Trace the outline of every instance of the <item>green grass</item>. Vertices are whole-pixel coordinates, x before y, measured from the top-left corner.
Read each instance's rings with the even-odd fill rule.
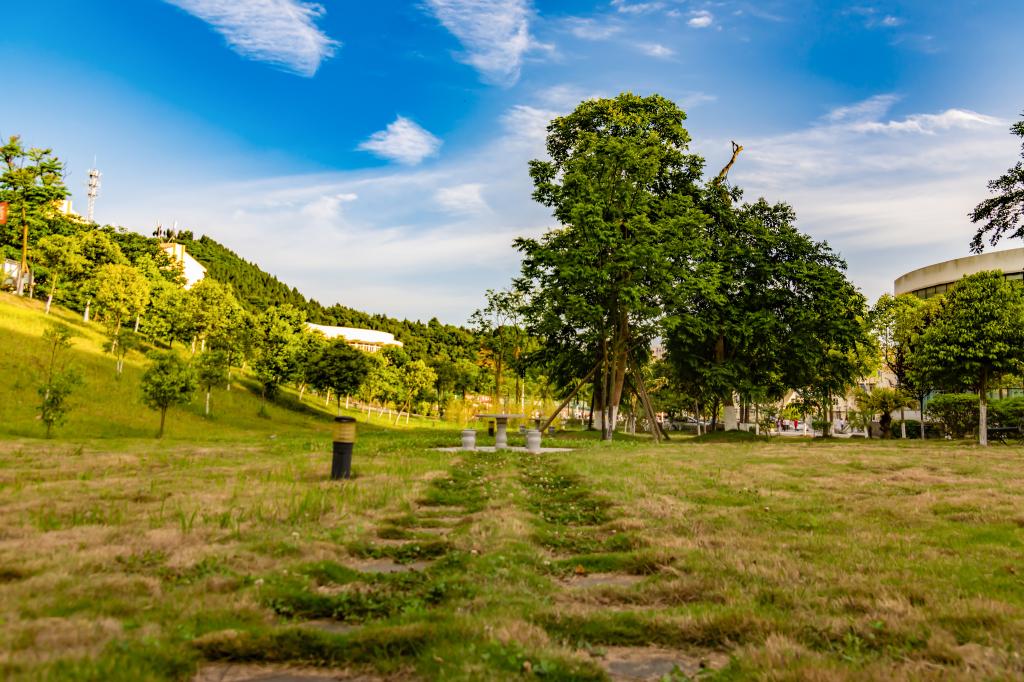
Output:
[[[89,386],[67,424],[47,441],[32,409],[34,368],[45,320],[35,304],[0,296],[0,366],[9,379],[0,390],[0,676],[14,680],[187,680],[203,665],[220,662],[318,666],[425,679],[606,680],[599,653],[606,648],[660,646],[682,655],[726,661],[700,679],[1020,679],[1024,674],[1019,652],[1024,644],[1024,449],[943,442],[817,441],[798,439],[676,439],[658,447],[639,435],[603,444],[593,434],[566,432],[553,439],[576,450],[560,455],[441,453],[432,447],[458,444],[458,430],[416,420],[397,428],[361,423],[351,481],[330,481],[330,412],[288,393],[264,420],[244,376],[234,390],[215,394],[216,419],[204,420],[199,403],[174,411],[165,440],[155,441],[156,415],[138,404],[139,355],[130,358],[123,381],[113,380],[113,360],[99,352],[99,331],[79,324],[73,361],[84,369]],[[425,570],[393,574],[363,572],[370,561],[430,562]],[[325,631],[309,624],[323,619],[354,627],[349,631]],[[606,574],[623,579],[590,586],[584,581]]]

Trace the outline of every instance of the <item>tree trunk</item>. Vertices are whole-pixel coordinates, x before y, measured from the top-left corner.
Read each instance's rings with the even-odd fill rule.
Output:
[[[338,417],[342,416],[341,400],[341,396],[342,395],[338,394],[336,399],[337,401],[337,415]]]
[[[135,319],[134,328],[133,332],[138,333],[141,319],[141,314],[137,314]]]
[[[21,297],[24,293],[24,287],[25,273],[27,269],[28,235],[28,226],[23,195],[22,200],[22,219],[23,235],[22,254],[18,274],[17,295]]]
[[[205,415],[208,417],[210,414],[210,405],[211,391],[208,387],[205,396]]]
[[[58,275],[55,274],[52,282],[47,301],[45,309],[45,314],[49,315],[50,313],[52,302],[54,298],[58,280]]]
[[[88,323],[90,319],[91,297],[87,302],[83,316],[83,322]]]
[[[901,439],[906,439],[907,437],[905,418],[905,409],[902,405],[900,409],[901,433]]]
[[[162,438],[164,434],[165,419],[167,410],[167,408],[165,407],[161,409],[161,414],[159,431],[157,437],[158,438]]]
[[[979,395],[979,444],[982,446],[988,446],[987,431],[987,386],[988,380],[987,373],[987,368],[983,368],[982,371]]]
[[[920,427],[920,434],[921,440],[926,440],[925,427],[924,408],[925,394],[918,395],[919,399]]]

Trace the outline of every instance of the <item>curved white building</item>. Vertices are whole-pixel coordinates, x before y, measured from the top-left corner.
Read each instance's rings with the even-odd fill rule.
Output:
[[[351,345],[361,350],[372,353],[389,346],[402,347],[403,343],[395,339],[394,335],[380,331],[356,328],[330,326],[307,323],[307,328],[320,332],[328,339],[342,338]]]
[[[1024,247],[985,253],[947,261],[923,267],[905,274],[896,279],[894,283],[894,293],[898,295],[908,293],[913,294],[923,299],[944,293],[962,277],[984,271],[1001,270],[1007,279],[1024,280]]]

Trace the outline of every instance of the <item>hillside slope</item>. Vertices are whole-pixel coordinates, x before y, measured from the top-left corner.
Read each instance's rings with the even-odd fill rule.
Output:
[[[43,437],[44,429],[38,418],[38,387],[42,381],[44,360],[48,351],[42,333],[54,321],[70,326],[75,334],[67,363],[81,371],[85,384],[75,391],[67,423],[53,430],[56,438],[131,438],[155,436],[158,425],[158,414],[141,404],[140,380],[146,360],[141,353],[133,352],[127,357],[122,379],[115,378],[114,358],[103,352],[103,336],[99,325],[83,323],[77,314],[55,306],[50,317],[44,316],[42,303],[0,292],[0,398],[0,437]],[[170,410],[165,440],[262,440],[276,434],[325,432],[329,426],[327,413],[317,414],[315,408],[296,411],[273,405],[268,406],[269,419],[258,417],[259,398],[236,382],[232,390],[215,389],[212,399],[213,416],[209,420],[203,416],[203,405],[199,395],[191,404]]]

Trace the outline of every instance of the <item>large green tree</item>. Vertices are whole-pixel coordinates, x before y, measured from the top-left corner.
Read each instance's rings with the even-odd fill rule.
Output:
[[[149,302],[150,284],[146,277],[135,267],[128,265],[118,265],[110,264],[99,267],[94,274],[94,289],[96,302],[103,312],[103,318],[109,334],[114,341],[112,349],[116,349],[116,340],[125,321],[141,313]]]
[[[923,399],[922,392],[911,382],[910,373],[913,343],[919,331],[920,310],[923,304],[923,300],[911,294],[903,294],[896,296],[886,293],[879,298],[869,313],[868,320],[877,342],[882,362],[895,376],[896,386],[902,393]],[[901,438],[906,438],[906,427],[903,410],[901,405]],[[924,428],[920,432],[924,437]]]
[[[600,398],[603,438],[612,439],[630,358],[637,349],[646,349],[658,330],[662,301],[685,271],[694,249],[692,234],[704,218],[692,200],[702,169],[703,159],[686,151],[691,138],[682,124],[686,114],[672,102],[658,95],[643,97],[624,92],[616,98],[585,100],[569,115],[554,119],[548,127],[547,148],[550,159],[530,161],[535,200],[551,208],[559,226],[538,239],[517,239],[516,246],[523,254],[522,276],[518,284],[529,300],[527,315],[529,331],[541,338],[553,365],[573,368],[577,379],[597,364],[595,387]]]
[[[1020,372],[1024,367],[1024,294],[1020,284],[1007,281],[1000,271],[987,271],[964,277],[951,288],[940,303],[934,318],[922,334],[915,353],[915,370],[928,384],[951,390],[967,388],[977,391],[979,398],[979,443],[987,446],[987,394],[989,387],[1003,375]]]
[[[994,246],[1005,236],[1012,238],[1024,238],[1024,160],[1009,168],[1005,174],[987,183],[989,190],[996,195],[979,203],[970,215],[972,222],[980,224],[971,243],[971,250],[978,254],[984,249],[986,236],[990,244]],[[1011,133],[1021,138],[1021,157],[1024,159],[1024,119],[1011,126]]]
[[[64,165],[49,149],[25,148],[19,136],[13,136],[0,147],[0,199],[9,203],[9,216],[6,231],[2,233],[2,244],[6,255],[11,255],[11,247],[20,243],[20,275],[17,284],[17,294],[22,295],[27,263],[30,228],[44,228],[56,218],[57,204],[68,196],[68,191],[64,183]]]

